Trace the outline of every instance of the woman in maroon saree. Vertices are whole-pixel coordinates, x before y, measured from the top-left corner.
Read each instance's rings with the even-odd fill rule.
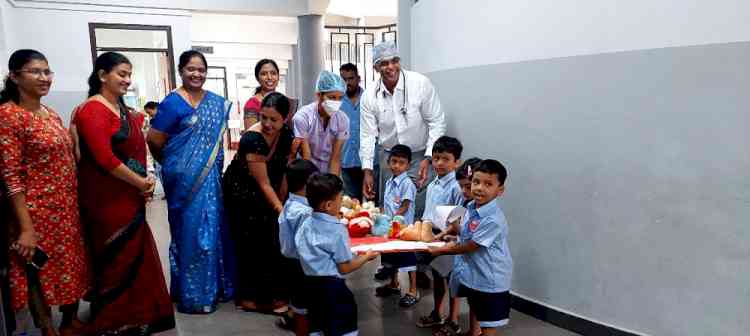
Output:
[[[105,53],[98,57],[92,74],[89,79],[90,97],[76,114],[74,121],[80,138],[81,161],[79,167],[79,196],[83,226],[89,232],[93,259],[95,294],[91,305],[92,315],[87,334],[101,335],[109,333],[148,334],[173,328],[175,324],[172,304],[167,289],[155,242],[150,229],[145,220],[145,198],[153,193],[154,179],[146,176],[146,147],[141,125],[127,110],[121,100],[129,85],[132,66],[126,57],[116,53]]]

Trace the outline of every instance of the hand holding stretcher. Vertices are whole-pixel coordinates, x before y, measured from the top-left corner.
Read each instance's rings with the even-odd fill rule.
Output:
[[[358,254],[362,254],[368,251],[373,251],[383,253],[412,252],[424,252],[428,251],[430,247],[440,247],[445,245],[447,243],[441,241],[435,242],[409,241],[373,236],[360,238],[351,238],[351,252]]]

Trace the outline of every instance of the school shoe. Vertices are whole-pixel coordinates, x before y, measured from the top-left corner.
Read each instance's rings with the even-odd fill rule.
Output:
[[[386,297],[394,295],[400,295],[401,291],[399,287],[394,288],[387,284],[376,288],[376,296],[381,297]]]
[[[433,331],[432,336],[456,336],[461,335],[462,330],[457,322],[448,320],[442,325],[438,328]]]
[[[394,269],[390,267],[380,267],[382,268],[378,269],[374,276],[375,280],[379,281],[383,281],[390,280],[393,276],[396,273]]]
[[[420,317],[416,323],[417,327],[422,328],[430,328],[436,326],[442,325],[445,323],[445,319],[438,314],[434,309],[430,314]]]
[[[418,296],[416,296],[412,295],[408,293],[401,297],[399,301],[399,305],[404,308],[408,308],[414,306],[419,300]]]

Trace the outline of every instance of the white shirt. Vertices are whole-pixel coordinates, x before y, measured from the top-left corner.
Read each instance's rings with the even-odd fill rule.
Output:
[[[392,95],[381,81],[374,85],[367,88],[362,96],[360,120],[360,157],[363,169],[373,169],[375,138],[379,138],[380,145],[387,150],[398,144],[409,146],[413,152],[425,151],[428,157],[431,153],[434,142],[446,133],[446,122],[436,90],[428,78],[418,73],[401,69],[401,75]],[[407,109],[402,112],[402,106]]]

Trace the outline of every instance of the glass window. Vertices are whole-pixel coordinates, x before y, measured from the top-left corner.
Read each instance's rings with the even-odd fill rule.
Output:
[[[97,48],[123,48],[121,47],[134,48],[167,49],[168,45],[168,41],[167,32],[163,30],[129,30],[119,29],[97,28],[95,29]]]

